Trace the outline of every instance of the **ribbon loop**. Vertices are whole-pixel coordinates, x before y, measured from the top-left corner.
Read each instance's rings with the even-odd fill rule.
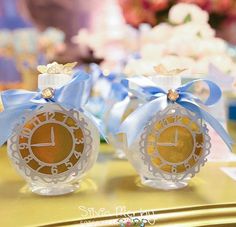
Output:
[[[185,84],[179,88],[178,89],[179,92],[186,95],[190,95],[198,102],[202,102],[204,105],[209,106],[210,106],[218,102],[222,95],[222,92],[219,86],[213,82],[209,80],[203,79],[198,79],[189,82]],[[207,101],[202,101],[201,98],[195,96],[191,93],[190,89],[197,85],[200,81],[201,82],[205,83],[208,87],[209,95],[206,100]]]

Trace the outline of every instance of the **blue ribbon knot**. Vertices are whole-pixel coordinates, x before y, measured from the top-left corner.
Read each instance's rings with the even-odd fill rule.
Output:
[[[25,113],[27,110],[32,111],[40,105],[50,102],[56,103],[66,108],[71,109],[73,108],[82,112],[96,124],[97,128],[104,137],[104,133],[102,131],[100,123],[97,119],[84,109],[82,108],[86,101],[83,96],[85,92],[86,84],[90,79],[89,75],[82,71],[78,71],[70,82],[65,85],[58,88],[54,90],[54,94],[52,98],[48,99],[42,97],[42,91],[13,90],[9,90],[1,92],[1,97],[4,109],[4,111],[0,113],[0,125],[1,129],[0,136],[0,146],[4,144],[11,135],[13,131],[15,126],[19,120]]]
[[[135,140],[142,131],[144,127],[152,118],[156,113],[160,111],[165,109],[170,103],[176,103],[180,105],[190,111],[195,113],[198,117],[206,121],[218,134],[223,140],[230,149],[232,148],[233,141],[220,123],[211,115],[205,110],[205,106],[210,106],[218,102],[222,94],[221,90],[218,85],[213,82],[209,80],[202,79],[194,80],[183,85],[175,90],[179,96],[175,101],[171,100],[171,102],[168,97],[168,92],[152,83],[152,81],[149,81],[149,85],[145,84],[145,85],[140,84],[140,77],[138,78],[124,79],[122,82],[126,87],[138,97],[145,101],[145,103],[139,107],[132,113],[126,118],[120,126],[118,133],[126,133],[128,146],[130,146]],[[207,84],[209,91],[209,95],[207,99],[203,101],[198,97],[191,92],[191,88],[198,82],[203,82]],[[145,83],[147,82],[147,78],[144,78]]]

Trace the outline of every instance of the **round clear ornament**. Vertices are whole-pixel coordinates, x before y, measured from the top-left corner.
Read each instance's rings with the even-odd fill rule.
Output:
[[[66,194],[74,191],[78,189],[80,181],[83,177],[93,165],[97,158],[100,140],[99,134],[98,130],[94,124],[83,112],[72,109],[68,110],[57,104],[49,103],[40,105],[37,109],[30,111],[26,111],[24,115],[16,125],[12,135],[8,141],[8,155],[13,165],[20,174],[27,182],[32,192],[42,195],[50,196]]]
[[[204,121],[195,114],[177,104],[168,104],[168,107],[162,111],[157,112],[144,127],[135,141],[129,146],[125,145],[126,157],[133,166],[140,176],[142,184],[146,185],[153,188],[167,190],[183,188],[188,185],[188,181],[195,175],[206,162],[211,148],[210,138],[207,127]]]

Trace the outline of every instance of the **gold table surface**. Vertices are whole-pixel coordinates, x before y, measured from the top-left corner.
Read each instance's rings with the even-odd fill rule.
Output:
[[[0,226],[6,227],[35,226],[86,226],[85,222],[89,221],[87,226],[119,226],[117,219],[127,217],[127,214],[134,217],[145,217],[151,222],[145,226],[207,226],[219,224],[232,223],[236,223],[236,181],[234,181],[220,170],[221,166],[236,166],[236,163],[207,163],[195,177],[190,182],[189,186],[182,189],[171,191],[166,191],[156,190],[141,186],[137,175],[131,165],[126,161],[115,159],[111,151],[111,147],[103,144],[96,164],[81,183],[81,187],[77,192],[63,196],[47,197],[43,197],[29,192],[23,179],[19,176],[11,165],[6,153],[6,147],[1,148],[0,154]]]

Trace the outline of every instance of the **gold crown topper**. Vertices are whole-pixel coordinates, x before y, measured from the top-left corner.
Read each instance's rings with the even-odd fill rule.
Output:
[[[176,68],[178,69],[168,70],[164,65],[160,64],[159,65],[154,67],[154,69],[158,74],[168,76],[174,76],[179,74],[186,70],[184,67],[184,69],[180,69]]]
[[[77,63],[77,62],[62,64],[58,64],[57,62],[53,62],[53,63],[45,65],[39,65],[37,68],[37,69],[40,73],[57,74],[72,74],[73,70],[73,69]]]

